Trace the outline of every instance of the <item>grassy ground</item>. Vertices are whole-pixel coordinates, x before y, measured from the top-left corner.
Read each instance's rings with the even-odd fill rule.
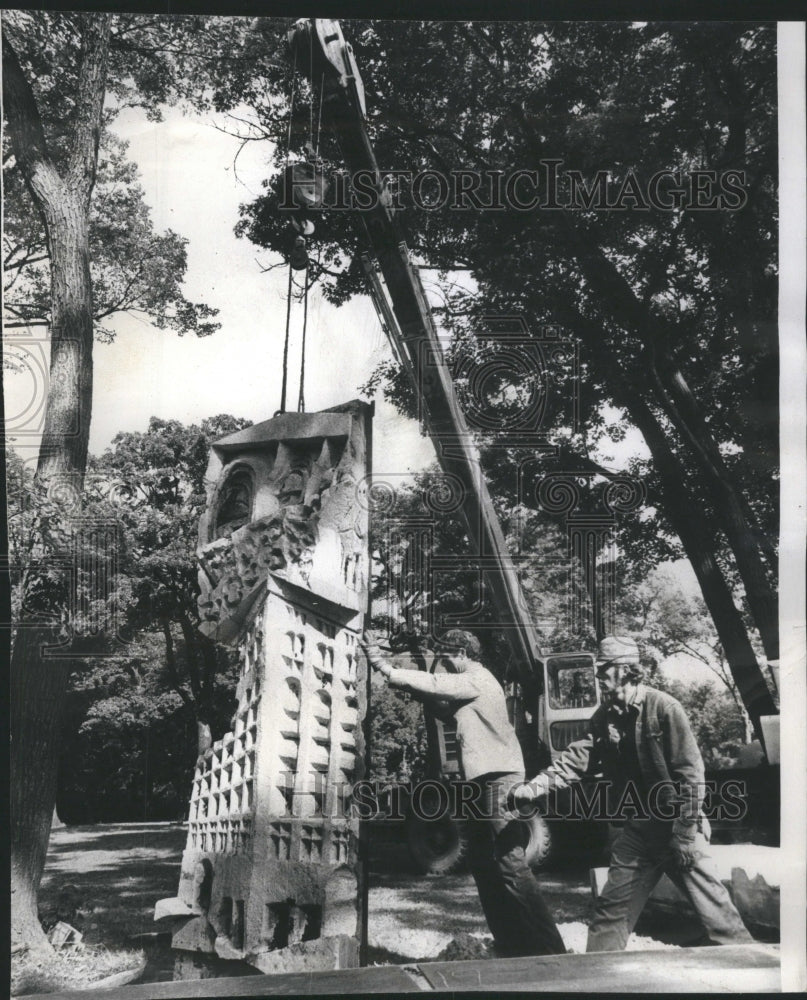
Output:
[[[40,896],[40,914],[46,930],[60,920],[80,930],[84,948],[63,956],[51,971],[29,966],[18,955],[14,962],[14,994],[82,986],[147,958],[147,968],[139,982],[172,979],[173,959],[166,934],[156,934],[153,918],[155,901],[176,895],[186,834],[182,825],[156,823],[62,828],[53,833]],[[399,835],[388,829],[371,838],[369,913],[369,961],[379,964],[433,959],[439,955],[456,958],[489,956],[489,935],[470,874],[459,874],[426,878],[415,873]],[[576,863],[539,872],[542,888],[568,948],[583,952],[591,907],[587,864]],[[629,947],[659,946],[657,942],[634,938]]]
[[[66,828],[53,832],[40,897],[40,912],[44,924],[60,919],[79,927],[87,944],[102,944],[110,948],[126,946],[138,935],[154,932],[153,911],[157,899],[175,895],[178,886],[182,851],[187,833],[181,824],[136,824],[119,826],[105,825]]]
[[[368,930],[369,958],[377,962],[400,962],[435,958],[456,938],[468,935],[484,944],[490,937],[471,875],[463,874],[423,877],[416,873],[394,832],[386,829],[371,841],[371,868]],[[560,866],[538,873],[542,890],[555,919],[560,925],[576,923],[587,924],[590,917],[591,901],[587,866]],[[472,943],[464,942],[466,952]]]
[[[40,893],[40,917],[46,931],[62,920],[82,933],[81,945],[62,949],[55,958],[45,960],[40,956],[14,955],[12,965],[12,995],[82,987],[145,965],[157,971],[158,978],[170,979],[173,962],[163,941],[154,939],[153,909],[156,900],[176,893],[186,832],[181,824],[138,824],[134,825],[103,825],[62,828],[53,833]]]
[[[116,949],[110,950],[100,946],[87,946],[82,943],[74,947],[68,947],[53,956],[46,957],[38,954],[15,956],[12,967],[11,996],[84,988],[92,984],[106,988],[122,985],[141,974],[145,967],[147,957],[141,949]]]

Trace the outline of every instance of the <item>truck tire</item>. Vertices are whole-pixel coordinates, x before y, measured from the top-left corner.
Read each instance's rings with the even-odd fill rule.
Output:
[[[468,835],[464,825],[448,816],[429,821],[418,817],[410,811],[406,820],[406,837],[409,854],[418,872],[422,874],[449,874],[461,870],[466,860],[469,846]]]
[[[529,840],[525,847],[525,857],[528,864],[532,867],[539,867],[547,861],[551,855],[552,841],[549,826],[541,815],[536,815],[521,821],[529,827]]]
[[[450,874],[462,870],[467,862],[469,850],[469,835],[464,823],[447,817],[432,821],[426,821],[409,812],[406,822],[407,845],[410,857],[420,874]],[[538,867],[548,859],[551,849],[550,831],[544,819],[537,815],[521,821],[528,827],[529,837],[525,847],[525,859],[531,867]]]

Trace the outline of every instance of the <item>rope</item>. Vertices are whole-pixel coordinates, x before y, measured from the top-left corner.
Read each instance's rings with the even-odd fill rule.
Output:
[[[308,309],[309,277],[309,268],[306,264],[304,280],[304,292],[303,301],[304,305],[302,339],[300,379],[299,384],[298,412],[305,412],[304,388],[305,368],[306,337]]]
[[[278,412],[285,413],[288,375],[288,356],[290,333],[290,320],[292,293],[292,272],[291,261],[289,261],[287,296],[287,306],[284,347],[282,369],[282,381],[280,407]],[[295,89],[297,70],[297,50],[295,46],[289,86],[290,98],[285,163],[287,168],[289,165],[292,127],[293,118]]]
[[[285,337],[282,370],[282,383],[280,407],[279,412],[285,412],[286,402],[288,367],[288,356],[290,329],[290,318],[292,295],[292,271],[291,262],[289,262],[289,270],[287,296],[287,307]]]
[[[312,24],[309,30],[310,52],[310,67],[309,72],[310,88],[309,111],[310,124],[309,137],[310,144],[313,149],[314,137],[313,121],[314,109],[314,87],[313,64],[313,37],[314,29]]]
[[[317,137],[315,149],[315,155],[318,155],[321,132],[321,126],[322,110],[324,90],[324,71],[321,77],[319,109],[317,127]]]
[[[290,322],[293,293],[293,271],[290,259],[288,277],[286,322],[284,343],[280,408],[278,412],[285,413],[288,382],[288,359],[290,336]],[[309,266],[306,262],[303,292],[303,301],[304,307],[299,391],[297,408],[299,413],[305,411],[304,387],[305,369],[305,358],[309,289]],[[297,50],[295,49],[290,85],[289,119],[287,132],[286,155],[286,166],[289,166],[296,80],[297,72]],[[309,77],[311,81],[309,105],[309,139],[311,148],[314,149],[314,110],[315,90],[313,82],[313,33],[309,30],[310,52],[310,70]],[[317,148],[318,150],[321,127],[322,97],[324,89],[324,72],[321,83],[320,102],[317,129]]]
[[[290,92],[289,119],[287,137],[285,165],[288,166],[290,154],[291,136],[293,116],[295,89],[297,70],[297,53],[295,47],[293,64],[291,69]]]

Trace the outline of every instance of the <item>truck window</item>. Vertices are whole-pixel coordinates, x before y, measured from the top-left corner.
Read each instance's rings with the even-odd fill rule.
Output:
[[[548,696],[550,709],[594,708],[597,703],[594,666],[591,656],[570,656],[550,659],[547,664]]]

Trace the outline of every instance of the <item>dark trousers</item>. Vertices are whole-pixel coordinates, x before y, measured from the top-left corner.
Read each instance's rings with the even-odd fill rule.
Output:
[[[470,840],[470,864],[484,914],[495,941],[497,951],[504,956],[563,954],[566,950],[551,914],[543,898],[537,881],[525,859],[525,848],[529,834],[528,826],[506,807],[509,789],[525,780],[521,774],[497,774],[474,778],[477,815],[468,814],[467,826]]]
[[[751,937],[708,856],[708,842],[699,832],[694,846],[705,855],[688,871],[679,871],[675,866],[670,846],[671,824],[650,820],[631,820],[624,827],[613,845],[607,882],[595,906],[595,911],[588,935],[587,952],[623,950],[649,896],[663,873],[667,874],[688,899],[703,924],[711,944],[736,944],[752,942]]]

